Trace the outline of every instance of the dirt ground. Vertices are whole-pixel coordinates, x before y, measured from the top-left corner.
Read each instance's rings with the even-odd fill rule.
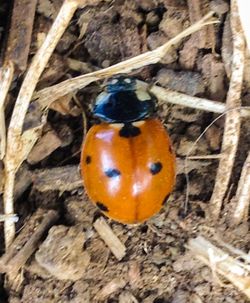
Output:
[[[2,274],[0,302],[47,303],[56,302],[161,303],[247,303],[247,298],[220,276],[215,275],[211,270],[189,252],[186,246],[188,239],[201,235],[211,239],[217,234],[224,241],[248,253],[250,246],[250,237],[247,223],[232,228],[226,216],[230,211],[242,166],[250,146],[249,121],[243,119],[242,123],[240,143],[230,188],[221,217],[216,225],[210,220],[208,208],[218,165],[218,159],[190,160],[188,168],[190,185],[189,202],[185,211],[186,181],[184,171],[184,159],[194,142],[217,115],[212,113],[159,102],[158,115],[170,134],[177,159],[177,178],[175,188],[167,203],[159,213],[145,223],[134,226],[124,225],[106,218],[110,227],[126,248],[125,256],[119,261],[102,240],[94,227],[94,222],[103,216],[88,199],[81,184],[79,173],[80,150],[84,135],[95,121],[91,113],[91,105],[102,88],[102,82],[96,82],[72,95],[68,95],[50,105],[47,122],[39,140],[18,172],[15,189],[15,208],[18,215],[17,231],[26,239],[30,238],[34,229],[49,210],[55,210],[59,216],[20,272],[13,288],[9,288]],[[36,91],[75,76],[106,67],[160,46],[189,26],[191,21],[197,20],[211,9],[215,10],[220,23],[205,28],[174,46],[161,62],[133,72],[133,76],[150,83],[157,83],[163,87],[194,96],[225,102],[229,84],[232,47],[229,19],[230,1],[218,0],[211,1],[205,0],[190,1],[178,0],[126,0],[102,1],[97,5],[77,10],[39,82]],[[62,0],[39,0],[36,11],[29,57],[34,54],[54,20],[61,5]],[[224,117],[213,124],[196,145],[192,155],[214,155],[219,153],[223,133]],[[15,78],[8,96],[8,107],[6,113],[8,120],[24,74],[18,74]],[[35,103],[31,103],[23,129],[33,126],[40,118]],[[250,105],[250,81],[245,81],[241,100],[244,105]],[[0,26],[0,38],[3,46],[6,38],[8,24],[3,17]],[[0,15],[6,17],[11,7],[0,4]],[[3,243],[3,229],[1,225],[1,242]],[[36,219],[30,219],[32,214],[36,214]]]

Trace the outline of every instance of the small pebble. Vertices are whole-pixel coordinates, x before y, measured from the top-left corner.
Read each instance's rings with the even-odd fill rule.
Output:
[[[40,245],[39,249],[35,255],[36,260],[40,266],[46,269],[49,273],[55,277],[60,280],[70,280],[75,281],[83,277],[86,269],[90,261],[88,253],[83,251],[83,245],[85,241],[84,233],[76,229],[77,228],[62,226],[55,226],[51,228],[47,237],[44,242]]]
[[[227,13],[229,10],[229,5],[226,1],[222,0],[214,0],[210,2],[210,9],[220,15]]]
[[[177,290],[174,295],[173,300],[172,299],[171,303],[186,303],[188,301],[189,293],[188,291],[178,290]]]
[[[208,283],[204,283],[197,285],[194,289],[194,291],[201,297],[203,297],[209,294],[211,290],[210,284]]]
[[[166,43],[169,39],[163,32],[157,31],[159,32],[154,32],[150,34],[147,38],[147,43],[150,50],[153,50],[160,46],[161,46]],[[169,50],[161,59],[161,63],[165,64],[169,64],[175,62],[177,59],[177,53],[174,47],[170,49]]]
[[[160,85],[167,88],[184,93],[189,94],[187,95],[195,96],[201,94],[205,92],[205,88],[204,83],[202,77],[199,73],[195,72],[187,71],[176,71],[169,69],[163,68],[158,72],[157,77],[156,77]]]
[[[158,24],[160,20],[158,15],[153,11],[152,11],[148,13],[146,19],[146,23],[151,26],[154,26]]]

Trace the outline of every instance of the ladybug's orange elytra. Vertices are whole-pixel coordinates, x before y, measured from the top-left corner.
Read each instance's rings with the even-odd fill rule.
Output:
[[[86,192],[96,206],[109,217],[120,222],[132,224],[142,222],[146,220],[158,212],[167,199],[173,188],[175,181],[175,157],[172,151],[169,137],[160,121],[150,117],[154,108],[152,96],[136,92],[135,87],[126,86],[129,80],[136,81],[132,78],[120,77],[112,80],[107,94],[98,99],[94,110],[95,115],[100,117],[104,122],[93,126],[88,132],[83,145],[81,159],[81,171]],[[119,110],[126,111],[126,98],[131,98],[127,101],[130,105],[127,112],[119,113]],[[144,95],[144,100],[138,99]]]

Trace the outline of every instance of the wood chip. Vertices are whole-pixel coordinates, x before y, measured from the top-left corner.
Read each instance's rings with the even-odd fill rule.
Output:
[[[48,107],[51,109],[60,113],[63,115],[67,115],[78,116],[82,113],[82,111],[73,101],[73,95],[74,94],[70,93],[59,98],[50,104],[49,105]],[[42,104],[41,105],[42,107]]]
[[[15,200],[19,198],[24,192],[30,186],[32,182],[31,176],[31,172],[28,170],[28,166],[27,163],[23,163],[18,172],[17,172],[15,185],[14,190],[14,196]]]
[[[111,251],[118,260],[120,260],[125,256],[126,252],[126,248],[124,245],[114,233],[110,227],[106,222],[104,218],[101,217],[95,221],[94,226],[96,230],[102,239],[105,243],[110,249]]]
[[[93,301],[95,301],[93,302],[99,301],[97,302],[102,301],[109,297],[109,296],[117,291],[122,288],[125,287],[126,283],[126,282],[124,279],[120,278],[115,278],[111,281],[99,291]]]
[[[64,191],[70,191],[77,188],[82,187],[82,180],[80,174],[79,169],[77,165],[70,165],[50,169],[40,170],[35,170],[32,176],[33,183],[33,187],[39,191],[43,192],[47,191],[56,190],[63,192]]]
[[[27,159],[28,163],[32,164],[32,165],[37,163],[44,159],[48,156],[54,151],[61,146],[62,142],[60,138],[57,135],[55,131],[51,130],[50,130],[41,137],[31,151]]]
[[[15,0],[12,12],[11,23],[11,27],[8,32],[9,33],[7,45],[7,50],[5,56],[5,60],[7,61],[9,60],[14,62],[20,71],[25,71],[27,64],[31,40],[31,37],[34,19],[37,0]]]
[[[36,88],[39,89],[49,86],[55,83],[67,73],[67,68],[66,64],[65,59],[64,57],[56,54],[53,54],[50,59],[48,65],[42,74],[40,78]]]
[[[130,284],[132,288],[136,288],[136,287],[139,283],[141,279],[140,272],[140,266],[139,262],[135,261],[129,265],[128,277],[129,283]]]

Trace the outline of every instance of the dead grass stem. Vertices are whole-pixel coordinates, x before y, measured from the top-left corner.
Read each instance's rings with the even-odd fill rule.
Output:
[[[211,217],[215,220],[219,217],[223,200],[227,191],[236,154],[239,138],[241,120],[239,110],[229,111],[226,116],[221,152],[221,156],[217,173],[213,192],[210,203],[210,207]],[[231,25],[233,37],[233,48],[232,71],[229,89],[226,102],[227,109],[239,108],[241,104],[241,91],[243,79],[245,52],[245,46],[244,37],[239,18],[236,0],[231,0]]]

